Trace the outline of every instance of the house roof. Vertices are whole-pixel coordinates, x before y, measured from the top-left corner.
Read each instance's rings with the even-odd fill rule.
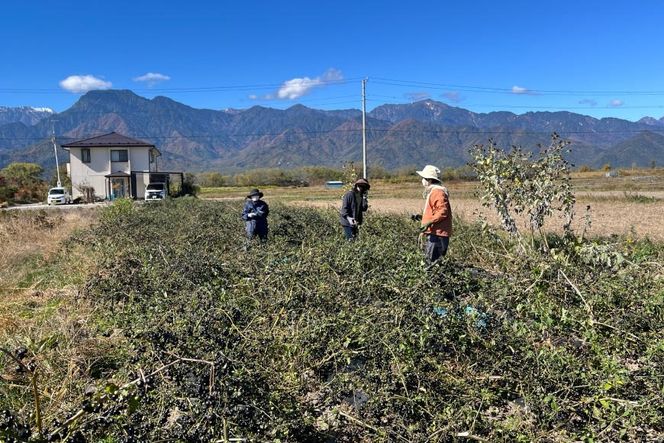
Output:
[[[102,135],[65,144],[62,145],[62,148],[85,148],[108,147],[148,147],[155,148],[155,145],[144,141],[131,138],[115,132],[112,132],[107,134]]]

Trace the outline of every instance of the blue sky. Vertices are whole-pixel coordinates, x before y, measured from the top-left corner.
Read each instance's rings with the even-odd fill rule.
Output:
[[[474,1],[367,2],[339,0],[334,2],[202,1],[44,1],[4,0],[0,17],[0,105],[49,107],[62,112],[77,100],[81,92],[91,88],[131,89],[145,97],[164,95],[196,108],[246,108],[257,104],[285,109],[297,103],[321,109],[360,108],[360,78],[367,77],[368,109],[384,103],[405,103],[427,97],[477,112],[506,111],[516,112],[568,110],[597,117],[615,117],[636,120],[644,116],[664,117],[663,2],[653,0],[629,1]]]

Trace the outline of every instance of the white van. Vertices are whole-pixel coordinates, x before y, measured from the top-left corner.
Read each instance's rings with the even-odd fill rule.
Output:
[[[71,204],[72,200],[71,196],[65,187],[54,187],[49,189],[47,196],[47,205]]]
[[[165,183],[151,183],[146,186],[145,195],[145,201],[149,201],[162,200],[166,198],[167,192],[167,188]]]

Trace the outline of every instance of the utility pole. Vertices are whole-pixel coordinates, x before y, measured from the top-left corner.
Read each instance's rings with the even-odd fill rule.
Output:
[[[366,145],[366,85],[367,79],[363,79],[362,82],[362,141],[363,163],[363,178],[368,179],[367,168]]]
[[[61,187],[62,186],[61,182],[58,159],[57,148],[55,133],[54,128],[54,121],[56,120],[51,120],[52,132],[51,136],[51,140],[53,145],[55,157],[56,166],[57,180],[57,187]]]

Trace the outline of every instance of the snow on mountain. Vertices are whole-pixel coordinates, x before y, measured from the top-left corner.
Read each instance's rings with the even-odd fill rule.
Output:
[[[15,123],[22,123],[28,126],[31,126],[37,123],[44,118],[51,116],[56,113],[51,108],[43,107],[32,107],[28,106],[16,107],[8,107],[0,106],[0,124]]]

